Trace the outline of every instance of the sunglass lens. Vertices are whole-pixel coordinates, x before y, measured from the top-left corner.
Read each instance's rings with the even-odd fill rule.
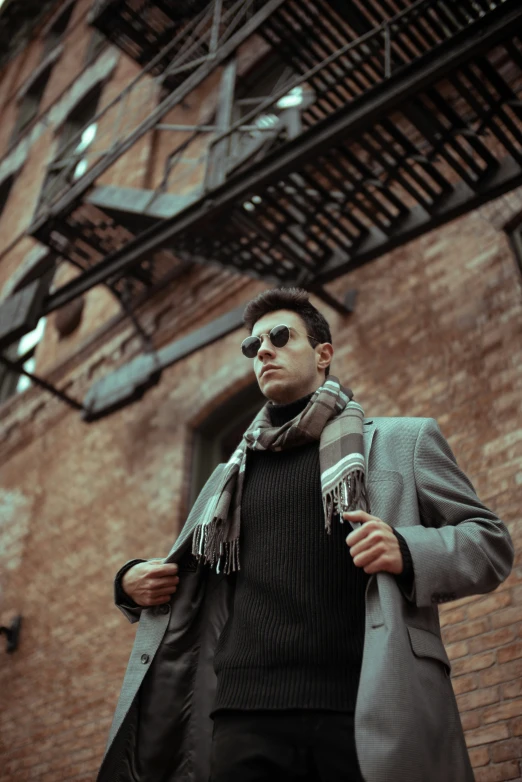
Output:
[[[278,348],[282,347],[286,345],[289,339],[290,334],[289,329],[286,325],[279,325],[270,330],[270,339],[273,345]]]
[[[257,337],[252,336],[245,339],[242,343],[241,348],[244,355],[249,358],[254,358],[258,351],[261,344],[261,340]]]

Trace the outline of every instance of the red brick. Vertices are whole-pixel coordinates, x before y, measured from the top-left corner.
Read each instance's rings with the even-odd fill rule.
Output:
[[[520,774],[520,770],[518,762],[514,761],[509,761],[509,762],[492,765],[477,769],[475,772],[475,782],[504,782],[508,780],[514,780],[518,778]]]
[[[469,619],[474,619],[497,611],[510,605],[511,603],[511,594],[508,592],[494,592],[494,593],[484,598],[468,607],[468,613]]]
[[[472,691],[477,689],[478,685],[477,680],[477,676],[474,674],[459,676],[453,679],[453,671],[452,674],[452,684],[455,695],[466,692]]]
[[[496,660],[496,656],[494,652],[487,652],[482,654],[471,655],[467,657],[456,660],[452,662],[452,670],[455,675],[459,675],[489,668],[495,664]]]
[[[445,645],[446,651],[450,660],[453,660],[467,655],[469,651],[468,642],[462,641],[453,644]]]
[[[483,713],[483,721],[485,724],[502,721],[514,717],[522,716],[522,698],[519,699],[511,699],[503,702],[496,706],[485,709]]]
[[[511,732],[514,736],[522,736],[522,717],[518,717],[517,719],[511,720],[509,724]]]
[[[504,647],[498,650],[497,655],[498,662],[502,663],[522,657],[522,642],[518,642]]]
[[[469,640],[469,649],[472,653],[499,647],[512,641],[515,637],[515,631],[513,627],[501,627],[501,628]]]
[[[448,625],[453,625],[462,622],[466,620],[468,615],[468,609],[465,607],[460,607],[458,608],[454,608],[451,610],[446,610],[440,611],[440,624],[442,629]]]
[[[483,706],[498,702],[499,700],[499,686],[495,686],[489,688],[478,690],[460,695],[456,697],[460,713]]]
[[[450,643],[461,640],[480,635],[486,632],[490,629],[488,619],[483,618],[472,622],[468,622],[458,625],[445,628],[444,639],[444,643]]]
[[[496,743],[489,746],[489,752],[492,762],[496,763],[508,760],[518,760],[522,759],[522,738],[513,738]]]
[[[502,699],[506,699],[515,697],[522,694],[522,679],[511,682],[506,683],[501,686]]]
[[[518,622],[522,622],[522,605],[518,605],[503,610],[496,613],[491,616],[491,623],[493,628],[509,625],[510,626]]]
[[[476,710],[474,711],[467,711],[460,714],[460,718],[463,730],[465,731],[470,731],[478,728],[482,726],[482,722],[480,710]]]
[[[488,686],[502,682],[508,682],[514,680],[518,680],[522,675],[522,661],[519,659],[501,664],[498,664],[487,670],[483,670],[478,674],[480,686]]]
[[[468,730],[465,735],[466,743],[468,747],[472,747],[491,743],[503,740],[509,738],[508,726],[504,723],[500,723],[478,728],[475,730]]]
[[[488,764],[490,760],[488,749],[487,747],[476,747],[469,750],[469,755],[471,764],[474,769]]]

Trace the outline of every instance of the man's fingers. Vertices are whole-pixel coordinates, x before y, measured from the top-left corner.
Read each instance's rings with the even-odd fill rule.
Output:
[[[359,567],[364,567],[375,560],[387,554],[387,549],[381,544],[377,544],[369,548],[363,550],[353,556],[354,563]]]
[[[366,521],[377,518],[366,512],[362,510],[353,510],[355,511],[343,512],[343,517],[345,520],[361,522]]]
[[[179,570],[178,565],[174,563],[163,564],[162,561],[158,561],[158,564],[154,563],[149,572],[156,577],[166,577],[173,576],[177,574]]]
[[[154,578],[149,580],[146,586],[152,592],[156,594],[164,594],[170,590],[172,591],[174,589],[178,586],[180,579],[176,576],[174,577],[164,578],[158,579]]]

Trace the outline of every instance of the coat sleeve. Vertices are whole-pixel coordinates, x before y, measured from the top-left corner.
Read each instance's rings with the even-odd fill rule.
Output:
[[[420,427],[414,453],[414,473],[421,520],[421,525],[400,527],[399,531],[406,541],[411,554],[414,573],[414,581],[411,599],[420,607],[462,598],[466,596],[491,592],[508,577],[514,562],[514,546],[506,526],[494,513],[481,503],[470,481],[457,464],[451,449],[434,419],[426,419]]]
[[[121,582],[124,575],[130,568],[136,564],[147,561],[143,559],[135,559],[129,561],[123,565],[117,573],[114,580],[114,600],[116,605],[131,623],[139,621],[143,608],[137,604],[124,592]]]

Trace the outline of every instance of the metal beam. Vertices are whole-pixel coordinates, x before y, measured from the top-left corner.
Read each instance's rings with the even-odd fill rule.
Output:
[[[423,89],[432,84],[477,54],[487,51],[512,33],[522,21],[522,6],[518,0],[509,1],[489,13],[470,29],[461,32],[409,68],[405,68],[377,87],[370,94],[352,102],[319,127],[313,127],[281,148],[270,153],[261,161],[240,172],[210,194],[173,217],[149,229],[121,249],[111,254],[101,262],[48,297],[45,304],[46,312],[55,309],[76,296],[103,282],[108,277],[121,276],[132,266],[158,249],[169,245],[183,232],[218,218],[220,214],[257,189],[298,169],[300,165],[312,160],[342,140],[361,133],[379,119]],[[466,203],[438,215],[439,224],[515,186],[519,180],[518,173],[508,166],[511,171],[490,188],[478,192]],[[425,219],[424,230],[428,227]]]
[[[8,370],[27,377],[36,385],[48,391],[74,409],[83,411],[85,409],[81,403],[69,396],[41,378],[27,371],[21,366],[15,362],[11,361],[4,356],[0,354],[0,364],[4,365]]]
[[[85,397],[82,418],[87,422],[98,420],[140,399],[146,390],[159,382],[163,370],[198,350],[211,344],[243,326],[242,318],[245,304],[239,307],[214,320],[184,337],[149,355],[141,355],[98,381],[90,388]]]
[[[224,67],[221,80],[216,120],[217,130],[223,132],[229,129],[232,122],[237,66],[236,58],[232,57]],[[205,175],[205,190],[214,189],[225,181],[226,177],[227,152],[229,144],[229,138],[225,137],[212,146],[207,162],[207,169]]]
[[[456,218],[468,211],[474,209],[512,189],[522,185],[522,167],[508,156],[501,162],[499,167],[486,183],[477,190],[473,190],[464,182],[457,183],[453,190],[436,210],[428,214],[422,207],[415,207],[391,235],[385,235],[376,228],[371,229],[368,236],[362,241],[353,254],[348,255],[338,252],[325,264],[320,274],[315,277],[314,284],[323,285],[367,263],[386,252],[390,251],[422,234]]]
[[[28,229],[29,234],[37,236],[50,217],[60,215],[70,207],[95,181],[101,175],[143,136],[147,132],[155,127],[159,120],[171,109],[178,104],[224,61],[235,52],[238,47],[257,30],[272,13],[287,0],[268,0],[265,6],[261,9],[219,49],[215,53],[213,57],[190,76],[162,102],[158,106],[135,130],[132,134],[97,163],[80,179],[69,189],[67,193],[54,204],[47,207],[35,220]]]

